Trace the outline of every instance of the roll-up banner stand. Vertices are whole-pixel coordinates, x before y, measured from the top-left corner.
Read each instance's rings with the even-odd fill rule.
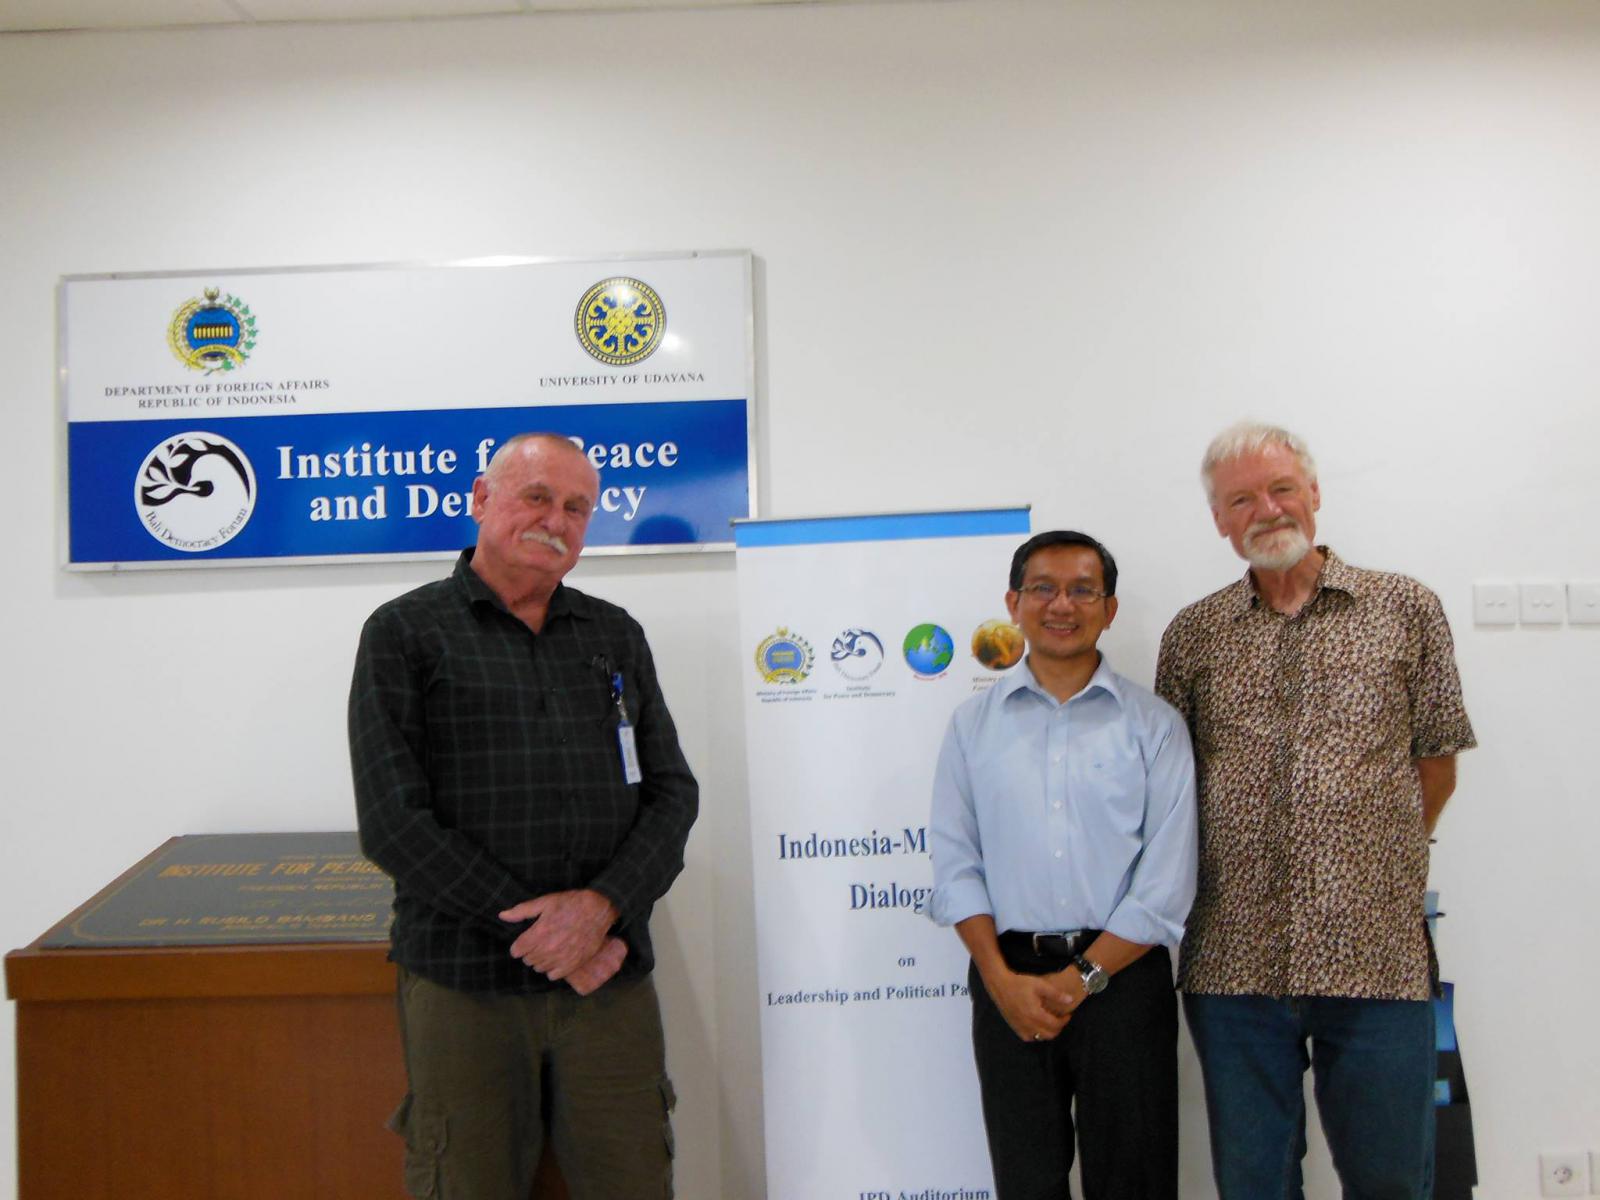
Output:
[[[763,1061],[768,1196],[773,1200],[979,1200],[993,1195],[970,1040],[967,957],[954,931],[934,925],[924,913],[931,883],[925,828],[935,761],[950,713],[963,700],[991,686],[1022,655],[1022,634],[1007,621],[1004,603],[1010,557],[1029,532],[1027,508],[736,522]]]

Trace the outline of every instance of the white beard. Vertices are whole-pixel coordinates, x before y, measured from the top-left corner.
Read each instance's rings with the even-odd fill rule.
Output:
[[[1247,560],[1253,566],[1264,570],[1287,571],[1297,565],[1311,550],[1310,541],[1297,526],[1286,526],[1281,528],[1247,534],[1243,542]]]

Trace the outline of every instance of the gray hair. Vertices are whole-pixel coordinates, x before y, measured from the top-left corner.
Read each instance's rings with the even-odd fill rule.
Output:
[[[1225,429],[1212,440],[1203,457],[1200,474],[1209,501],[1214,500],[1213,485],[1215,469],[1222,464],[1245,455],[1257,453],[1270,446],[1281,446],[1294,453],[1309,482],[1315,483],[1317,478],[1316,465],[1305,442],[1287,429],[1255,421],[1243,420]]]
[[[482,475],[488,484],[492,485],[521,447],[530,443],[566,447],[588,462],[588,458],[578,444],[567,436],[545,432],[525,432],[513,436],[496,449]]]

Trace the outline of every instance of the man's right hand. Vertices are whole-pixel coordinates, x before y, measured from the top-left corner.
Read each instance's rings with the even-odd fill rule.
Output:
[[[979,913],[957,922],[954,928],[969,952],[986,990],[1010,1028],[1024,1041],[1047,1041],[1055,1038],[1070,1019],[1073,998],[1063,987],[1058,975],[1027,975],[1012,971],[1005,961],[999,946],[994,920],[990,914]]]
[[[1026,1041],[1045,1041],[1054,1039],[1070,1020],[1072,1004],[1070,996],[1053,977],[1021,974],[1002,967],[983,978],[984,984],[1000,1013],[1019,1038]]]
[[[612,901],[590,889],[577,889],[542,895],[501,912],[499,918],[505,922],[533,921],[531,925],[520,933],[510,948],[510,954],[554,981],[562,980],[601,952],[609,930],[619,918]]]

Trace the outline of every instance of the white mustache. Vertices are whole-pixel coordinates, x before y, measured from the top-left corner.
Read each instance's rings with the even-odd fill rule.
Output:
[[[538,530],[531,530],[522,534],[520,540],[526,542],[533,542],[549,546],[563,555],[567,553],[567,546],[563,539],[557,536],[547,534]]]
[[[1269,521],[1258,522],[1248,528],[1245,537],[1248,540],[1264,534],[1284,529],[1298,530],[1298,525],[1293,519],[1286,516]]]

